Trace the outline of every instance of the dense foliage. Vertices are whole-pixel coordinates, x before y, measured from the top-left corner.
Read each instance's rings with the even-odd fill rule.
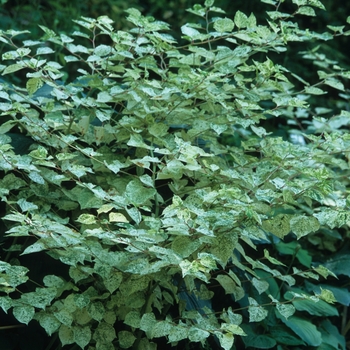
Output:
[[[60,344],[89,349],[161,349],[168,347],[182,349],[289,348],[344,349],[350,323],[344,311],[349,304],[349,230],[350,122],[348,81],[350,73],[324,51],[323,43],[350,34],[347,23],[319,32],[298,26],[299,18],[312,17],[325,9],[320,0],[261,1],[270,6],[266,20],[260,22],[255,15],[237,11],[231,19],[211,0],[188,10],[199,21],[183,24],[179,41],[171,35],[168,23],[143,16],[138,9],[127,9],[131,30],[116,30],[113,21],[106,16],[95,18],[83,17],[73,23],[81,28],[70,34],[60,34],[45,26],[39,26],[44,34],[39,40],[26,31],[6,30],[1,32],[0,39],[7,49],[2,54],[0,90],[0,168],[3,173],[0,185],[4,221],[0,267],[0,307],[24,325],[39,323],[49,336],[56,335]],[[280,63],[295,42],[307,44],[301,55],[313,74],[295,72]],[[332,95],[332,111],[324,103]]]

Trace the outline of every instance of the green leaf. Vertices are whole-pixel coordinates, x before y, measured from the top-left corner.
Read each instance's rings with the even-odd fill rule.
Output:
[[[306,344],[301,340],[301,339],[294,336],[285,326],[281,325],[273,325],[275,326],[271,327],[270,332],[273,338],[278,340],[279,343],[291,346],[304,345]]]
[[[307,5],[316,7],[317,8],[324,10],[326,10],[326,9],[320,0],[292,0],[293,3],[299,6]]]
[[[22,64],[16,64],[18,63],[14,64],[8,66],[3,70],[2,75],[10,74],[20,70],[26,67]]]
[[[267,281],[256,279],[258,278],[253,277],[252,282],[253,286],[257,289],[258,293],[261,294],[266,291],[269,287],[269,283]]]
[[[208,38],[210,36],[206,34],[201,34],[198,30],[187,24],[181,27],[181,32],[185,35],[183,36],[187,37],[192,40],[200,40],[202,41]]]
[[[27,272],[29,271],[26,267],[20,266],[12,266],[6,262],[0,261],[0,272],[4,272],[6,273],[2,273],[0,282],[2,286],[9,286],[14,288],[21,284],[26,282],[28,280],[28,276],[26,276]]]
[[[32,78],[28,80],[26,84],[26,88],[28,92],[29,95],[33,95],[39,88],[43,86],[43,81],[39,78]]]
[[[337,300],[334,295],[332,291],[327,289],[323,289],[321,286],[321,294],[317,294],[318,297],[322,300],[329,304],[333,304],[333,303],[337,302]]]
[[[93,339],[98,342],[105,343],[112,343],[116,336],[115,330],[113,326],[108,324],[107,323],[102,321],[98,325],[93,335]]]
[[[37,308],[45,309],[51,302],[56,296],[57,292],[57,288],[36,288],[35,292],[26,293],[21,295],[21,301],[26,304],[30,305]]]
[[[253,333],[248,334],[248,335],[242,339],[246,347],[250,347],[258,349],[270,349],[275,347],[276,345],[276,340],[269,336],[265,335],[261,335]]]
[[[276,259],[272,257],[271,258],[269,251],[266,249],[264,249],[264,256],[267,260],[273,264],[283,266],[287,266]]]
[[[52,49],[53,48],[48,47],[39,47],[36,52],[37,55],[51,54],[56,52]],[[39,41],[38,43],[40,43]]]
[[[170,343],[177,342],[184,339],[188,338],[188,329],[187,325],[181,323],[181,320],[178,326],[174,327],[173,327],[168,336],[168,340]]]
[[[219,340],[220,344],[220,346],[225,350],[231,350],[234,342],[234,338],[233,334],[229,333],[215,332],[215,334]]]
[[[307,86],[306,88],[305,86],[305,92],[309,94],[315,95],[319,95],[326,94],[327,92],[322,90],[322,89],[315,87],[311,86]]]
[[[151,334],[151,336],[156,338],[168,336],[167,335],[170,333],[173,326],[172,324],[166,321],[158,321],[153,328]]]
[[[300,263],[308,268],[310,268],[312,260],[312,257],[308,251],[304,249],[302,249],[300,244],[296,241],[286,243],[284,242],[278,242],[276,245],[277,250],[282,254],[291,255],[295,255]]]
[[[90,343],[91,337],[91,333],[90,326],[85,326],[81,327],[77,326],[74,326],[73,329],[74,338],[74,342],[79,345],[81,349],[83,349]]]
[[[126,196],[130,201],[130,202],[137,206],[140,205],[145,204],[149,199],[153,198],[156,192],[155,189],[151,188],[147,188],[143,186],[141,182],[136,180],[131,180],[126,187],[125,197]]]
[[[87,308],[89,315],[94,319],[98,321],[100,321],[103,319],[105,312],[105,308],[102,302],[98,301],[95,302],[91,303],[90,303]]]
[[[90,214],[81,214],[76,221],[82,223],[82,224],[91,225],[96,223],[96,219],[94,215]]]
[[[284,238],[290,231],[291,230],[290,223],[290,216],[288,215],[282,214],[278,214],[278,215],[274,217],[271,219],[263,221],[262,226],[264,230],[271,233],[280,238]]]
[[[187,258],[191,254],[197,250],[201,245],[201,242],[198,240],[195,241],[189,237],[185,236],[177,236],[173,241],[171,245],[171,247],[174,251],[175,253],[180,255],[183,258]]]
[[[40,325],[45,329],[46,333],[50,336],[54,333],[57,332],[61,325],[61,322],[58,321],[56,317],[51,314],[44,311],[35,314],[35,319],[39,321]]]
[[[240,300],[243,296],[244,298],[244,290],[239,286],[238,286],[232,278],[226,275],[217,275],[216,279],[224,289],[225,290],[225,294],[231,294],[235,295],[235,300]]]
[[[59,333],[58,331],[59,338],[62,344],[62,346],[70,344],[73,344],[75,341],[74,336],[74,332],[72,328],[62,324],[60,328],[59,329]]]
[[[205,0],[205,4],[204,2],[205,7],[210,7],[214,5],[215,0]]]
[[[234,23],[231,19],[227,18],[218,18],[214,23],[214,28],[216,31],[221,33],[226,32],[230,32],[232,31],[234,27]]]
[[[0,306],[5,313],[7,313],[8,309],[10,309],[13,305],[13,303],[11,298],[7,296],[4,296],[0,298]]]
[[[29,322],[33,319],[35,312],[35,310],[33,306],[15,306],[13,309],[13,314],[16,319],[20,322],[28,325]]]
[[[295,233],[298,239],[312,232],[315,232],[319,230],[320,226],[319,222],[316,218],[302,215],[296,215],[298,216],[293,216],[290,221],[290,227],[292,232]]]
[[[60,288],[64,286],[65,282],[63,279],[57,276],[53,275],[46,275],[43,280],[45,286],[48,287],[53,287]]]
[[[281,318],[282,322],[289,328],[303,341],[307,344],[311,346],[319,346],[322,342],[322,338],[321,333],[317,330],[316,326],[311,323],[312,322],[295,316],[292,316],[287,319]]]
[[[54,316],[64,325],[67,327],[70,327],[73,321],[73,316],[70,310],[62,308],[62,309],[56,312],[54,312]],[[66,328],[62,328],[64,329],[62,331],[66,332]],[[62,326],[60,329],[61,330]]]
[[[29,178],[34,182],[40,184],[45,184],[45,180],[44,179],[39,173],[35,171],[31,171],[28,175]]]
[[[133,343],[135,342],[136,338],[131,332],[127,331],[121,331],[119,332],[118,333],[118,339],[120,347],[124,349],[128,349],[128,348],[132,347]]]
[[[132,327],[136,328],[140,328],[140,324],[141,320],[140,315],[138,311],[130,311],[125,317],[124,323]]]
[[[204,340],[210,336],[210,334],[209,332],[199,328],[193,326],[189,328],[188,335],[188,339],[191,341],[196,342],[200,342]]]
[[[345,91],[345,88],[342,82],[335,78],[327,78],[326,80],[325,78],[324,84],[325,84],[334,88],[341,91]]]
[[[283,316],[287,319],[295,313],[295,307],[291,304],[281,303],[277,303],[276,308],[277,306],[277,309],[280,313]]]
[[[240,11],[237,11],[234,17],[234,23],[239,29],[247,27],[249,22],[248,23],[248,18],[245,14]]]
[[[329,208],[320,208],[322,209],[318,212],[314,213],[313,216],[316,217],[321,225],[327,225],[332,229],[336,227],[340,227],[346,224],[350,221],[350,214],[348,211],[344,210],[336,210]]]
[[[248,310],[249,314],[249,322],[259,322],[263,320],[267,317],[268,313],[268,311],[258,304],[256,300],[250,297],[248,297],[249,301],[249,306]]]
[[[146,332],[151,332],[157,322],[153,313],[144,313],[142,317],[140,323],[140,329]]]
[[[308,6],[302,6],[300,7],[299,7],[296,13],[299,14],[308,16],[312,16],[315,17],[316,15],[316,14],[313,8]]]
[[[17,201],[17,203],[23,212],[37,210],[38,208],[38,206],[25,200],[26,199],[21,198],[21,199]]]
[[[336,308],[330,305],[324,301],[314,297],[312,298],[308,296],[305,292],[300,292],[300,294],[305,295],[304,299],[294,296],[293,292],[287,292],[284,296],[287,300],[291,300],[295,308],[300,311],[305,311],[312,315],[321,316],[338,316],[338,312]],[[299,290],[291,289],[297,291],[299,295]]]

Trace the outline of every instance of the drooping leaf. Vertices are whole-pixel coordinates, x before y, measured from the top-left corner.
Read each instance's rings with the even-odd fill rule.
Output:
[[[303,341],[307,344],[311,346],[319,346],[322,342],[321,333],[317,330],[316,326],[311,323],[311,321],[300,318],[301,317],[292,316],[287,319],[281,318],[282,322],[289,328]]]

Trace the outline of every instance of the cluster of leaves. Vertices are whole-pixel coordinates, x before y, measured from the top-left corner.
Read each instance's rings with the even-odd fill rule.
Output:
[[[5,173],[0,182],[1,200],[6,203],[7,237],[14,237],[0,265],[0,306],[7,313],[10,309],[18,321],[26,324],[36,319],[49,335],[57,333],[62,345],[73,344],[90,349],[155,349],[164,339],[173,346],[190,342],[230,349],[239,341],[247,347],[266,348],[328,345],[327,349],[345,348],[345,338],[328,318],[339,314],[334,302],[350,304],[346,289],[319,283],[319,279],[344,274],[334,260],[322,263],[305,246],[321,251],[326,243],[330,251],[348,235],[350,199],[349,195],[350,137],[346,129],[350,123],[350,113],[346,110],[333,111],[332,118],[319,117],[325,111],[313,103],[333,89],[340,91],[339,98],[348,101],[349,93],[345,86],[350,74],[321,52],[316,43],[333,39],[334,33],[349,34],[344,28],[322,33],[299,28],[293,17],[315,15],[314,8],[325,9],[319,0],[293,0],[294,13],[283,12],[279,1],[263,0],[273,6],[266,23],[258,24],[255,16],[238,11],[232,20],[210,0],[188,10],[201,19],[200,23],[187,23],[181,27],[183,45],[177,44],[166,23],[142,16],[138,10],[129,8],[127,20],[135,27],[128,31],[116,31],[112,21],[106,15],[95,19],[83,17],[74,22],[82,28],[69,35],[58,34],[43,25],[44,36],[39,40],[22,40],[20,46],[14,40],[25,32],[10,30],[1,32],[0,40],[11,49],[2,55],[0,94],[0,169]],[[269,54],[285,55],[290,41],[312,43],[312,49],[302,55],[318,64],[318,81],[312,84],[269,58]],[[36,289],[28,287],[30,271],[21,261],[29,253],[35,259],[43,253],[61,265],[62,275],[55,275],[48,264],[43,280],[35,280]],[[283,117],[290,126],[285,139],[268,131],[268,121]],[[68,65],[78,66],[77,77],[62,83]],[[25,76],[25,85],[17,86],[6,81],[7,76]],[[64,53],[64,66],[53,59],[57,50]],[[15,142],[28,139],[30,146],[23,150]],[[226,137],[234,137],[234,144],[225,144]],[[292,81],[297,81],[303,87],[297,91]]]

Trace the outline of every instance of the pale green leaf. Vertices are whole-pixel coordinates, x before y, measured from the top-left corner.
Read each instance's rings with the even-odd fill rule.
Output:
[[[335,78],[326,78],[324,82],[325,84],[334,88],[341,91],[345,91],[345,88],[342,82]]]
[[[327,225],[332,229],[336,227],[341,227],[346,224],[350,223],[350,215],[349,211],[341,210],[336,210],[329,208],[323,208],[318,212],[314,213],[313,216],[316,217],[321,225]]]
[[[178,325],[175,327],[173,327],[168,336],[168,339],[170,343],[175,342],[188,338],[188,327],[184,324],[183,326],[179,325]],[[181,325],[181,322],[180,323]]]
[[[28,325],[29,322],[33,319],[35,312],[35,310],[33,306],[25,305],[21,305],[23,306],[15,306],[12,311],[15,318],[20,322]]]
[[[109,274],[104,276],[104,278],[103,282],[106,287],[111,294],[116,290],[118,289],[122,282],[123,278],[122,272],[121,274],[120,272],[113,270],[115,269],[111,269]]]
[[[32,306],[38,308],[45,309],[57,295],[57,289],[52,287],[50,288],[36,288],[35,292],[31,292],[27,293],[21,295],[21,299],[24,303]]]
[[[73,321],[73,316],[70,310],[66,309],[62,309],[54,313],[54,316],[64,325],[67,327],[70,327]]]
[[[40,325],[45,329],[46,333],[50,336],[54,333],[58,331],[59,327],[61,326],[61,322],[58,321],[56,317],[51,314],[44,311],[45,312],[40,312],[35,314],[35,319],[39,321]]]
[[[29,95],[33,95],[39,88],[43,86],[43,81],[39,78],[32,78],[28,80],[26,84],[26,88],[28,92]]]
[[[140,323],[140,329],[146,332],[151,332],[157,322],[153,313],[144,313],[142,317]]]
[[[60,328],[58,333],[62,346],[70,344],[73,344],[75,341],[74,336],[74,332],[72,328],[62,324]]]
[[[296,215],[298,216],[293,216],[290,221],[290,226],[291,230],[297,237],[299,239],[304,236],[312,232],[315,232],[319,230],[320,226],[319,222],[318,221],[315,217],[306,216],[302,215]]]
[[[276,307],[277,309],[280,313],[283,316],[287,319],[292,316],[295,312],[295,308],[292,304],[282,303],[277,303]]]
[[[282,214],[278,214],[278,215],[274,217],[271,219],[263,221],[262,225],[263,229],[275,235],[280,238],[282,238],[287,235],[290,231],[291,230],[290,225],[290,216],[288,215]]]
[[[337,300],[334,295],[332,291],[328,289],[323,289],[321,286],[321,294],[316,295],[319,297],[319,298],[327,303],[332,304],[336,302],[337,302]]]
[[[32,203],[25,200],[25,199],[22,198],[18,200],[17,203],[20,207],[22,211],[22,212],[31,211],[38,209],[38,206]]]
[[[322,90],[322,89],[315,87],[311,86],[307,86],[306,88],[305,86],[305,92],[309,94],[315,95],[319,95],[326,94],[327,92]]]
[[[14,64],[8,66],[3,70],[2,75],[10,74],[20,70],[24,68],[25,68],[25,66],[21,64],[16,64],[18,63]]]
[[[229,333],[215,332],[215,334],[219,340],[220,344],[221,347],[225,350],[231,350],[234,342],[234,337],[232,333]]]
[[[336,274],[332,271],[326,267],[321,265],[316,266],[318,267],[313,267],[314,270],[320,275],[325,278],[326,278],[329,276],[336,277]],[[343,266],[346,270],[348,267],[348,260],[346,259],[342,261],[340,259],[339,263],[342,264],[343,264]],[[330,263],[333,260],[329,260]],[[328,266],[328,263],[327,264]]]
[[[28,175],[31,180],[36,183],[41,184],[45,184],[45,180],[44,179],[39,173],[35,171],[31,171]]]
[[[301,6],[301,8],[300,6],[296,12],[298,14],[309,16],[311,16],[315,17],[316,15],[315,11],[312,7],[306,6]]]
[[[83,349],[90,343],[91,337],[91,331],[90,326],[84,326],[82,327],[78,326],[74,326],[73,329],[74,339],[75,343],[79,345],[81,349]]]
[[[246,334],[243,330],[242,328],[235,324],[222,323],[220,327],[222,329],[226,331],[227,332],[231,333],[235,335],[245,336]]]
[[[55,53],[55,51],[51,48],[47,46],[43,46],[45,47],[39,47],[36,52],[37,55],[41,55]]]
[[[166,321],[158,321],[154,326],[151,333],[152,337],[158,338],[167,336],[171,331],[174,326],[170,323]]]
[[[96,217],[94,215],[90,214],[81,214],[76,220],[77,222],[88,225],[91,225],[96,223]]]
[[[230,32],[232,31],[234,27],[234,23],[231,19],[227,18],[219,18],[221,19],[217,19],[214,23],[214,28],[216,31],[221,33],[226,32]]]
[[[129,221],[122,213],[118,213],[112,212],[110,213],[109,214],[109,221],[112,222],[121,222],[128,223]]]
[[[259,322],[263,320],[267,317],[268,313],[268,311],[257,303],[256,300],[250,297],[248,297],[249,301],[249,306],[248,310],[249,316],[249,322]]]
[[[247,27],[247,26],[249,23],[247,15],[246,15],[240,11],[237,11],[234,17],[234,23],[239,29]]]
[[[210,336],[210,333],[207,331],[200,328],[198,328],[194,326],[192,326],[188,331],[188,339],[191,341],[196,342],[200,342],[204,340]]]
[[[252,282],[253,286],[257,289],[258,293],[261,294],[266,291],[269,287],[269,283],[266,281],[258,279],[254,277],[253,276]]]
[[[7,296],[2,296],[0,299],[0,306],[5,313],[7,313],[8,309],[9,309],[13,306],[13,302],[11,298]]]
[[[155,189],[151,188],[147,188],[143,186],[141,182],[136,180],[131,180],[126,187],[126,190],[125,195],[130,201],[132,203],[135,205],[141,205],[146,203],[149,199],[153,198],[156,192]]]

